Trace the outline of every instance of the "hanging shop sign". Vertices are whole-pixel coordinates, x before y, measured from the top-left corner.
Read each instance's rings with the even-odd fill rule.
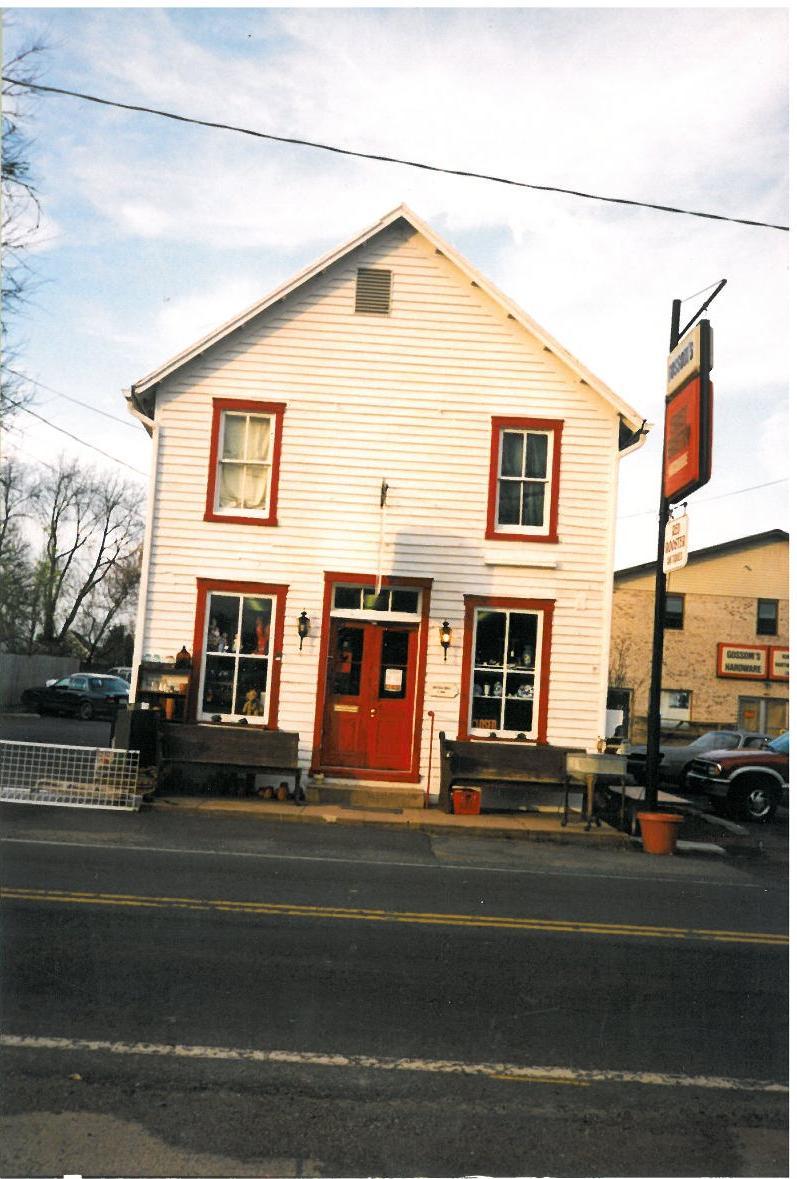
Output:
[[[685,513],[676,519],[669,519],[665,529],[665,541],[663,563],[663,572],[668,573],[686,566],[688,557],[688,521]]]
[[[769,647],[769,659],[768,678],[772,680],[781,681],[789,681],[789,647]]]
[[[664,435],[664,498],[671,503],[677,502],[709,481],[711,474],[713,411],[713,388],[709,378],[712,365],[712,334],[709,322],[703,319],[670,354],[668,361],[668,377]]]
[[[720,642],[717,651],[717,673],[719,677],[765,680],[768,676],[769,648],[765,646],[745,646]]]

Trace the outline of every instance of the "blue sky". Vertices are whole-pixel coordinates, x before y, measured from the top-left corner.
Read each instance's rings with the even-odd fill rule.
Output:
[[[33,165],[46,217],[35,261],[40,283],[21,327],[24,369],[41,383],[120,417],[115,423],[42,389],[37,408],[44,416],[145,473],[149,441],[125,421],[121,389],[400,203],[406,202],[631,405],[661,426],[671,301],[726,278],[729,284],[713,306],[716,403],[714,477],[690,502],[690,545],[694,548],[773,527],[788,527],[786,482],[729,496],[729,492],[787,477],[787,234],[442,176],[194,127],[52,95],[30,102]],[[785,9],[333,8],[5,8],[5,58],[36,36],[47,44],[43,83],[297,137],[526,180],[784,224],[787,220],[787,18]],[[622,463],[616,566],[650,560],[655,553],[661,429],[641,452]],[[3,449],[50,462],[62,451],[104,460],[21,414]]]

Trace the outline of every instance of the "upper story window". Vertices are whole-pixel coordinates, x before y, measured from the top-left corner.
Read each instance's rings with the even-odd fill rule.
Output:
[[[510,539],[556,543],[562,422],[543,419],[492,418],[490,478],[486,535],[487,539]]]
[[[756,633],[760,635],[776,635],[778,631],[778,601],[769,599],[758,599],[757,604],[757,620]]]
[[[279,463],[284,405],[233,399],[214,399],[205,520],[266,525],[276,525]]]
[[[372,314],[389,315],[391,307],[392,272],[388,270],[371,268],[358,268],[356,280],[355,299],[355,312]]]
[[[676,629],[683,629],[684,615],[684,595],[679,593],[667,593],[665,597],[664,623],[665,628]]]

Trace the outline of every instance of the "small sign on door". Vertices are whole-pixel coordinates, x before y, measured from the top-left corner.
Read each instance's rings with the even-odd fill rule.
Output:
[[[384,691],[392,693],[401,693],[404,685],[404,668],[388,668],[384,669]]]

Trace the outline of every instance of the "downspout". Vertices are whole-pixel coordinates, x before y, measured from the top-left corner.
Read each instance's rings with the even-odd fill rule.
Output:
[[[144,627],[147,611],[147,601],[150,570],[155,497],[158,469],[160,428],[154,419],[142,412],[136,399],[135,392],[131,387],[128,403],[128,410],[144,427],[152,438],[152,448],[147,497],[147,502],[139,597],[137,611],[130,693],[130,699],[135,700],[139,675],[139,667],[142,660]]]

